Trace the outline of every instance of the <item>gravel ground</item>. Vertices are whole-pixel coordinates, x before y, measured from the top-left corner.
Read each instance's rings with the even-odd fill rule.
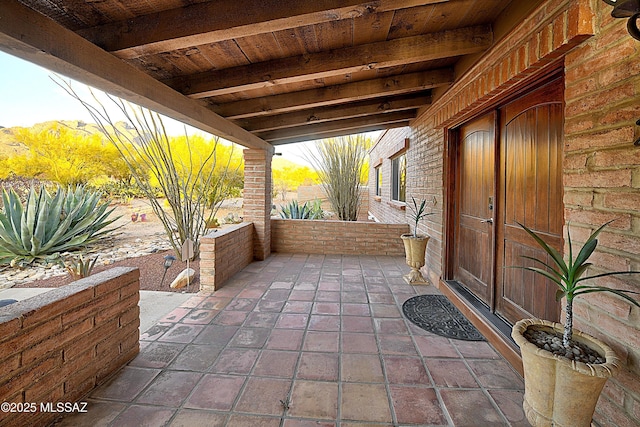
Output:
[[[140,290],[180,292],[186,292],[188,288],[174,289],[168,287],[172,281],[180,272],[186,268],[186,262],[174,261],[173,265],[168,269],[164,282],[161,284],[162,277],[164,272],[163,264],[165,255],[175,255],[173,251],[163,251],[154,254],[122,260],[106,266],[96,266],[92,272],[95,273],[118,266],[137,267],[140,271]],[[22,285],[15,286],[15,288],[57,287],[65,285],[71,282],[71,277],[68,275],[63,275],[44,280],[38,280]],[[189,267],[194,269],[196,273],[194,280],[190,283],[189,292],[198,292],[199,288],[199,260],[189,262]]]

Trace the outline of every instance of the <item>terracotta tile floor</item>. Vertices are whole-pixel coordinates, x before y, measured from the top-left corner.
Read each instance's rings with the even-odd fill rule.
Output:
[[[403,258],[274,254],[265,261],[252,263],[212,295],[196,295],[142,335],[140,355],[105,384],[90,393],[88,413],[65,417],[58,426],[330,426],[388,426],[411,425],[486,426],[499,425],[528,426],[522,411],[523,380],[487,343],[452,340],[420,330],[402,317],[401,306],[405,300],[419,293],[438,293],[433,287],[410,287],[400,276],[408,271]]]

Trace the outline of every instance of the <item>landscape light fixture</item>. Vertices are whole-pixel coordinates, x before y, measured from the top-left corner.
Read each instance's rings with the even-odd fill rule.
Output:
[[[630,35],[636,40],[640,41],[640,30],[638,27],[638,21],[640,18],[640,0],[602,0],[606,3],[615,7],[611,13],[612,18],[628,18],[627,29]]]
[[[161,287],[163,283],[168,269],[170,268],[172,264],[176,259],[174,256],[170,255],[166,255],[164,258],[164,265],[163,263],[164,271],[160,285]]]

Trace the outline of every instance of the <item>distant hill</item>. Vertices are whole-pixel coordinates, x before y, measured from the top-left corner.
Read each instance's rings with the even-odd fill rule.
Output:
[[[9,156],[23,153],[27,148],[16,140],[16,136],[20,130],[25,129],[24,127],[14,127],[8,128],[0,126],[0,156]],[[49,121],[36,124],[29,128],[34,132],[38,132],[55,124],[63,125],[80,133],[88,135],[97,134],[103,134],[98,125],[78,120],[65,120],[61,121]],[[137,135],[131,126],[125,122],[121,121],[116,123],[116,128],[121,132],[129,136],[132,140],[137,141]]]

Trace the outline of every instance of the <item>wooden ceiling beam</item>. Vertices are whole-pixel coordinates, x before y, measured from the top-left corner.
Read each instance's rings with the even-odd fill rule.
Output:
[[[312,136],[327,132],[341,131],[344,134],[355,133],[351,130],[373,125],[380,126],[401,122],[406,122],[416,117],[417,111],[413,110],[390,113],[385,113],[363,117],[333,121],[325,123],[312,124],[277,130],[261,132],[256,133],[261,138],[273,144],[277,144],[279,140]]]
[[[388,113],[423,107],[431,104],[431,98],[429,94],[422,93],[417,95],[409,95],[392,98],[375,99],[334,106],[305,110],[277,115],[240,119],[235,122],[245,129],[254,132],[280,129],[304,124],[321,123],[334,120],[367,116],[382,113]]]
[[[24,59],[129,101],[249,148],[255,148],[272,151],[273,147],[262,139],[221,117],[199,103],[179,93],[103,50],[76,34],[37,12],[24,6],[17,1],[1,1],[0,6],[0,49],[10,54]]]
[[[367,125],[346,130],[342,130],[321,132],[314,134],[280,139],[271,143],[276,146],[294,143],[304,142],[351,135],[388,129],[409,126],[410,122],[409,120],[386,124],[377,124]]]
[[[490,47],[493,39],[491,28],[488,24],[386,41],[293,57],[279,59],[243,66],[211,71],[164,80],[167,85],[192,98],[202,98],[268,87],[279,84],[292,83],[341,75],[365,70],[385,68],[458,56],[480,52]]]
[[[200,3],[80,30],[77,33],[99,46],[123,59],[129,59],[233,39],[309,25],[317,24],[393,10],[444,2],[449,0],[377,0],[373,1],[349,0],[300,1],[296,0],[261,0],[257,8],[255,0],[220,0],[220,1]]]
[[[211,107],[217,114],[230,119],[235,119],[284,113],[304,109],[340,104],[387,96],[401,95],[452,84],[454,77],[453,69],[447,68],[427,71],[368,80],[321,88],[251,99],[216,105]]]

